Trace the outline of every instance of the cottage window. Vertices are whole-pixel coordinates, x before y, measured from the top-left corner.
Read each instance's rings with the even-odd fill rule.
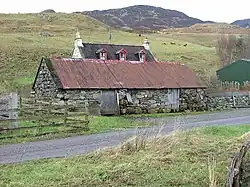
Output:
[[[126,60],[126,57],[127,51],[123,48],[115,53],[118,55],[118,59],[124,61]]]
[[[146,55],[144,51],[141,51],[139,54],[139,59],[141,62],[145,62],[146,60]]]
[[[120,53],[120,60],[126,60],[126,54],[124,53]]]
[[[106,60],[106,53],[104,52],[100,52],[100,59],[105,60]]]
[[[100,55],[99,56],[99,59],[104,60],[108,59],[107,58],[107,50],[103,48],[102,48],[98,50],[97,49],[96,54]]]

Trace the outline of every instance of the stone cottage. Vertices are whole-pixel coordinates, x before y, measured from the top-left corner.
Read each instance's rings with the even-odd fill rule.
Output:
[[[150,43],[147,38],[144,41],[143,45],[141,46],[129,45],[105,44],[89,43],[83,42],[80,36],[80,32],[77,32],[74,44],[74,48],[72,56],[72,58],[79,59],[77,58],[84,59],[95,59],[110,60],[131,61],[149,62],[153,62],[157,61],[157,60],[150,50]]]
[[[86,103],[91,114],[113,115],[137,113],[147,113],[166,112],[184,110],[205,110],[207,106],[206,103],[206,96],[205,87],[194,74],[186,65],[172,62],[158,62],[150,50],[147,38],[142,46],[103,44],[82,43],[78,33],[75,41],[75,45],[72,58],[60,58],[56,57],[50,58],[42,58],[34,81],[33,88],[37,96],[51,97],[61,103],[66,102],[75,105]]]

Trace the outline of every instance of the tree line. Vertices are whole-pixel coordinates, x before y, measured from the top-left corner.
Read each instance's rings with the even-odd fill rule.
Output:
[[[250,33],[246,34],[248,35],[238,35],[222,34],[218,36],[216,46],[216,51],[218,56],[221,63],[221,66],[224,67],[227,65],[231,64],[233,61],[241,59],[250,59]]]

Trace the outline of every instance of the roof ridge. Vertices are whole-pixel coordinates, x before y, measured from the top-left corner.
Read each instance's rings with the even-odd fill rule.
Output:
[[[82,61],[99,62],[103,62],[107,63],[109,62],[113,63],[111,62],[127,63],[133,63],[134,65],[134,62],[138,62],[138,64],[142,64],[145,63],[149,64],[151,63],[162,64],[177,65],[181,65],[186,66],[186,64],[179,62],[164,61],[160,61],[154,62],[155,61],[149,62],[151,61],[143,62],[138,61],[126,60],[122,61],[117,59],[118,60],[107,59],[109,60],[95,59],[94,58],[88,59],[77,58],[65,57],[61,57],[53,56],[55,57],[51,57],[51,59],[66,60],[78,61]]]
[[[172,64],[177,65],[182,65],[186,66],[187,65],[181,62],[177,62],[167,61],[158,61],[158,63]]]
[[[140,47],[145,47],[143,45],[139,45],[129,44],[116,44],[102,43],[97,43],[87,42],[83,42],[83,44],[88,44],[101,45],[110,45],[123,46],[127,46]]]

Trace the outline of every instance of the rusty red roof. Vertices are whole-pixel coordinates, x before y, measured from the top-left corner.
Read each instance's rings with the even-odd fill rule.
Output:
[[[63,89],[84,89],[103,88],[101,89],[118,88],[150,89],[173,88],[200,88],[205,87],[191,70],[185,65],[179,63],[163,62],[149,62],[145,63],[129,61],[125,61],[109,60],[107,61],[95,59],[81,59],[59,58],[51,58],[46,60],[45,61],[51,70]]]

